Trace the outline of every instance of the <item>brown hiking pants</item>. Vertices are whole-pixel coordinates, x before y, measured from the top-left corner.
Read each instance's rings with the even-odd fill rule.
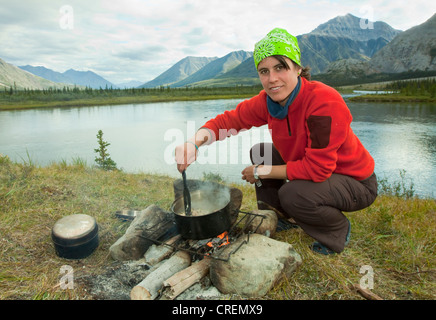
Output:
[[[360,210],[369,206],[373,203],[377,195],[377,182],[375,173],[365,180],[360,181],[348,176],[333,173],[330,178],[322,182],[315,182],[308,180],[294,180],[290,181],[273,179],[262,179],[262,187],[255,186],[257,199],[269,204],[296,222],[307,234],[337,253],[343,251],[349,226],[348,221],[342,212],[350,212]],[[277,165],[285,164],[278,151],[269,143],[262,143],[254,145],[250,151],[251,160],[254,164]],[[264,209],[260,204],[258,209]]]

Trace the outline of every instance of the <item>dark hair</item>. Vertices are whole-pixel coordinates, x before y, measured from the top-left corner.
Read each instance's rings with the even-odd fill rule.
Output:
[[[310,67],[306,66],[307,67],[302,67],[297,64],[292,60],[291,60],[294,66],[294,67],[299,68],[302,70],[300,76],[310,81],[311,80]],[[276,58],[278,60],[282,67],[283,67],[287,70],[291,69],[290,68],[285,59],[284,56],[280,55],[273,55],[272,57]]]

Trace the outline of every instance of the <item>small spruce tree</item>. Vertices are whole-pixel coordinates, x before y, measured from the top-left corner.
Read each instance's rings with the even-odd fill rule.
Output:
[[[111,144],[103,140],[103,134],[102,130],[99,130],[97,136],[99,147],[99,148],[93,150],[99,155],[95,157],[95,161],[99,167],[105,170],[117,170],[117,166],[115,162],[111,159],[108,152],[107,151],[107,147]]]

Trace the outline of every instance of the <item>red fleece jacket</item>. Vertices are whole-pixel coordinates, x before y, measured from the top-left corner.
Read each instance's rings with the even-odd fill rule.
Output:
[[[302,77],[301,89],[294,101],[289,107],[287,118],[281,120],[273,117],[268,113],[265,90],[262,90],[257,96],[242,102],[233,110],[227,111],[208,121],[203,127],[212,130],[215,134],[215,139],[223,140],[228,134],[220,134],[220,129],[226,129],[221,133],[238,132],[242,129],[248,129],[254,126],[258,127],[267,124],[272,136],[273,143],[287,165],[287,176],[289,180],[299,179],[320,182],[330,177],[332,173],[336,173],[350,176],[358,180],[363,180],[369,177],[374,171],[374,160],[351,129],[352,116],[346,104],[338,92],[325,84],[315,81],[308,81]]]

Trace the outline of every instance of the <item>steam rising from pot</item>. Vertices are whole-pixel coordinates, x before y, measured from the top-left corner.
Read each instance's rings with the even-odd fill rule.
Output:
[[[197,183],[197,185],[191,188],[191,205],[192,215],[195,216],[206,215],[210,213],[218,211],[224,208],[230,201],[230,192],[228,188],[215,183],[203,182],[205,183]],[[183,197],[178,197],[173,205],[173,209],[174,213],[181,215],[185,215],[184,208]]]

